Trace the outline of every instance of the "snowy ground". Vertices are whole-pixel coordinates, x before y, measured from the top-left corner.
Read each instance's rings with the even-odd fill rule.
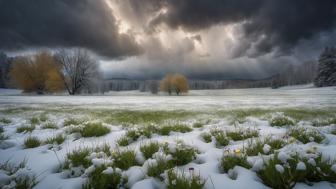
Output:
[[[176,150],[188,146],[198,150],[193,160],[185,164],[173,167],[181,173],[191,174],[189,168],[193,168],[196,175],[200,175],[201,180],[205,182],[204,189],[268,188],[258,174],[262,167],[266,165],[266,160],[279,152],[278,158],[282,161],[287,161],[286,157],[298,153],[304,164],[298,162],[293,171],[307,171],[309,166],[307,162],[318,161],[317,156],[321,152],[323,159],[336,158],[336,124],[336,90],[332,87],[319,89],[308,86],[299,87],[288,87],[275,90],[269,89],[246,89],[203,91],[191,91],[188,96],[156,96],[135,92],[115,92],[100,96],[23,96],[16,92],[6,90],[0,97],[0,125],[3,129],[2,135],[7,137],[0,140],[0,188],[14,188],[20,177],[33,174],[38,182],[34,188],[40,189],[81,188],[87,181],[91,171],[102,163],[115,168],[114,157],[105,153],[91,153],[86,158],[90,163],[89,167],[78,166],[60,167],[64,165],[68,154],[81,148],[94,148],[107,143],[111,151],[120,150],[135,150],[137,165],[121,171],[122,176],[128,177],[127,187],[138,189],[165,188],[169,180],[167,174],[161,174],[163,180],[148,176],[147,170],[148,166],[157,162],[159,155],[171,159]],[[247,160],[251,167],[247,168],[237,166],[229,171],[225,171],[221,168],[220,163],[222,156],[243,156],[245,148],[265,138],[279,139],[285,141],[283,146],[278,149],[273,149],[267,143],[263,144],[261,152],[257,155],[248,155]],[[176,125],[181,124],[193,129],[185,132],[173,131],[166,136],[159,132],[153,130],[150,138],[142,135],[125,147],[118,145],[117,141],[124,136],[129,130],[137,132],[151,124],[158,128],[167,125]],[[299,181],[294,188],[336,188],[336,166],[335,162],[330,162],[328,181]],[[74,128],[83,128],[86,124],[98,122],[111,130],[108,134],[98,137],[84,137],[77,132],[73,132]],[[162,148],[149,159],[144,158],[138,147],[151,141],[156,141],[168,145],[168,153]],[[258,135],[236,140],[229,139],[229,145],[218,145],[219,140],[214,133],[224,133],[235,132],[242,136],[251,131],[256,131]],[[24,160],[27,162],[25,167],[11,173],[3,166],[7,160],[12,164],[18,164]],[[25,140],[33,136],[37,137],[42,142],[38,147],[30,148],[25,148]],[[45,140],[59,134],[65,135],[65,141],[60,144],[45,144]],[[275,165],[276,174],[282,175],[282,169],[286,169],[286,162]],[[290,131],[293,127],[303,128],[301,136],[291,135]],[[278,119],[288,121],[287,125],[279,126],[270,126]],[[35,127],[32,131],[18,132],[18,128],[31,125]],[[65,126],[65,122],[73,118],[82,122]],[[203,137],[204,134],[210,134],[211,141],[207,143]],[[54,123],[57,128],[45,128],[46,123]],[[114,171],[107,169],[104,174],[110,174]],[[201,127],[192,127],[196,123],[200,123]],[[180,140],[184,143],[181,148]],[[294,126],[288,125],[292,121]]]

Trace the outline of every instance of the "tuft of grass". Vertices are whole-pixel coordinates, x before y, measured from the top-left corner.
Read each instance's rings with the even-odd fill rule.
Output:
[[[136,160],[136,152],[131,150],[122,151],[118,150],[113,152],[112,153],[112,157],[114,161],[113,163],[114,163],[113,165],[123,170],[126,170],[131,167],[134,166],[138,165],[137,161]]]
[[[192,127],[191,129],[189,126],[182,124],[176,124],[174,125],[165,125],[159,128],[158,127],[158,132],[160,135],[164,135],[166,136],[170,134],[170,132],[179,132],[184,133],[192,131]]]
[[[205,180],[201,179],[202,178],[198,175],[194,174],[186,175],[184,172],[180,173],[179,173],[172,169],[170,169],[167,173],[167,189],[203,189],[205,184]]]
[[[85,125],[80,132],[83,137],[97,137],[105,135],[109,133],[110,132],[110,128],[107,127],[102,125],[103,124],[99,122],[95,123],[89,123],[85,124]]]
[[[48,117],[46,113],[44,113],[39,116],[39,120],[42,122],[46,122],[48,119]]]
[[[187,145],[186,145],[183,143],[178,143],[176,147],[177,148],[172,151],[169,151],[173,158],[172,160],[173,164],[178,166],[180,165],[184,165],[192,161],[196,158],[197,151],[198,150],[192,147]]]
[[[124,186],[127,182],[127,178],[123,177],[120,170],[113,168],[105,166],[107,165],[102,165],[97,167],[96,166],[95,170],[88,175],[88,180],[82,187],[82,189],[111,189],[124,188]],[[107,168],[113,170],[110,172],[104,172]]]
[[[1,118],[0,121],[0,123],[9,124],[11,123],[11,120],[6,118]]]
[[[87,148],[79,148],[77,149],[76,149],[66,155],[66,160],[63,166],[63,169],[67,169],[71,166],[70,165],[73,167],[84,166],[82,167],[87,168],[92,164],[90,160],[87,158],[92,151],[91,149]]]
[[[227,154],[229,155],[223,155],[220,161],[220,169],[225,172],[227,172],[231,169],[232,169],[236,166],[240,166],[246,168],[246,169],[250,169],[251,167],[247,160],[247,156],[245,155]]]
[[[16,185],[15,186],[16,189],[32,189],[38,183],[36,177],[37,179],[36,175],[29,170],[26,167],[26,159],[18,164],[15,164],[11,163],[8,161],[5,162],[0,164],[0,170],[4,170],[2,171],[9,176],[12,175],[16,174],[19,170],[23,170],[28,173],[28,174],[16,177],[11,176],[9,181],[7,182],[9,183],[1,183],[0,186],[2,186],[4,188],[11,188],[13,187],[8,187],[13,181]]]
[[[285,116],[279,116],[272,118],[270,121],[270,125],[273,126],[277,126],[281,127],[286,126],[293,126],[295,124],[294,121],[289,118]]]
[[[288,131],[288,135],[295,138],[301,142],[305,144],[310,142],[314,142],[321,143],[325,138],[325,136],[317,130],[302,128],[293,128]]]
[[[202,133],[201,136],[204,142],[209,143],[212,141],[212,135],[208,133]]]
[[[57,125],[55,123],[51,122],[46,122],[48,123],[43,124],[41,128],[44,129],[58,129]]]
[[[16,131],[17,133],[28,132],[32,132],[35,128],[35,126],[33,125],[25,125],[27,126],[22,126],[17,128]]]
[[[117,141],[117,144],[120,146],[126,146],[130,144],[131,142],[129,138],[125,135],[125,136],[120,137]]]
[[[40,123],[40,119],[39,121],[38,117],[33,117],[30,119],[30,123],[33,125],[36,125]]]
[[[158,142],[154,141],[153,141],[151,142],[150,142],[146,144],[140,146],[140,150],[146,159],[147,159],[151,158],[153,154],[159,151],[160,146]]]
[[[151,177],[155,177],[160,179],[164,179],[161,176],[162,173],[164,173],[164,171],[173,167],[173,165],[171,161],[168,161],[163,158],[159,158],[155,160],[155,163],[149,163],[148,166],[147,171],[147,175]]]
[[[63,134],[59,134],[57,135],[47,139],[45,142],[47,144],[58,144],[58,145],[63,143],[65,140],[65,136]]]
[[[313,126],[324,126],[336,124],[336,117],[332,118],[320,120],[319,119],[317,120],[313,120],[312,122]]]
[[[259,135],[259,134],[258,130],[252,129],[248,129],[244,130],[240,129],[238,129],[234,131],[227,131],[226,133],[227,137],[229,137],[233,140],[235,141],[249,139],[247,138],[258,137]]]
[[[220,147],[227,146],[229,144],[230,140],[222,130],[213,130],[211,131],[212,137],[213,135],[216,141],[216,147]]]
[[[78,125],[84,122],[83,121],[83,120],[76,119],[72,118],[69,118],[65,120],[64,121],[63,125],[66,126],[74,125]]]
[[[26,138],[24,142],[24,147],[27,148],[33,148],[37,147],[41,145],[41,141],[36,137],[31,136],[27,138]]]
[[[246,148],[245,149],[245,153],[249,156],[255,156],[259,154],[266,154],[266,155],[274,153],[274,151],[280,149],[286,145],[286,143],[284,140],[280,139],[272,139],[268,137],[263,140],[256,140],[254,144],[252,141],[252,140],[248,142],[248,144]],[[269,145],[270,148],[268,152],[264,150],[265,145]]]
[[[201,128],[205,125],[199,122],[197,122],[193,124],[193,128]]]

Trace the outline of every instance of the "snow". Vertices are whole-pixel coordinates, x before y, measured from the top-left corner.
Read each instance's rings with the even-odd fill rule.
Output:
[[[84,108],[90,110],[119,109],[136,110],[186,110],[211,112],[221,110],[228,110],[238,108],[285,108],[289,107],[302,108],[321,108],[336,107],[336,89],[331,87],[318,89],[310,86],[301,86],[276,89],[242,89],[203,91],[191,91],[189,96],[161,96],[138,94],[134,91],[130,92],[110,93],[104,96],[38,96],[8,95],[4,93],[0,96],[0,110],[15,107],[35,107],[43,109],[34,111],[30,113],[21,113],[11,116],[0,112],[0,118],[6,116],[13,121],[4,127],[4,133],[11,138],[0,143],[0,164],[9,160],[17,164],[26,158],[29,169],[20,170],[15,176],[34,174],[39,175],[39,182],[34,189],[81,188],[82,184],[87,180],[87,176],[94,171],[96,167],[108,163],[113,163],[104,152],[92,152],[87,158],[94,164],[87,168],[81,166],[75,167],[70,165],[70,169],[57,173],[58,168],[65,159],[67,153],[82,147],[95,147],[106,143],[110,145],[113,150],[117,149],[116,140],[125,134],[125,128],[109,123],[103,124],[111,129],[111,133],[101,137],[82,138],[77,134],[66,135],[66,141],[60,145],[52,144],[30,149],[23,149],[24,139],[30,135],[44,140],[51,136],[65,132],[67,128],[62,127],[63,122],[68,116],[61,112],[50,115],[50,119],[58,125],[59,129],[41,129],[39,125],[32,133],[16,133],[16,128],[28,123],[31,116],[40,114],[44,108],[53,108],[57,109],[68,108]],[[187,145],[197,148],[199,152],[195,160],[185,165],[176,167],[179,172],[189,173],[189,168],[194,168],[194,172],[206,181],[205,189],[220,188],[224,186],[228,189],[240,189],[249,188],[254,189],[267,188],[256,174],[257,171],[263,169],[264,165],[272,155],[262,155],[247,157],[252,166],[250,170],[237,166],[230,170],[230,173],[222,173],[219,169],[219,160],[225,151],[242,150],[248,141],[231,141],[228,146],[216,148],[214,139],[211,143],[205,143],[200,136],[204,132],[208,132],[215,128],[226,130],[233,130],[231,122],[225,118],[217,118],[204,126],[187,133],[179,133],[173,132],[168,136],[153,135],[152,139],[141,138],[123,149],[136,150],[136,161],[142,165],[130,167],[127,171],[108,167],[102,173],[111,174],[116,171],[128,177],[127,187],[134,189],[165,189],[165,183],[146,175],[148,165],[155,165],[160,160],[170,161],[173,157],[164,153],[162,148],[149,159],[145,159],[139,151],[139,146],[149,141],[167,142],[169,151],[174,152],[181,145],[176,141],[182,141]],[[330,126],[318,128],[328,139],[323,144],[313,143],[304,144],[295,142],[277,151],[279,160],[285,165],[293,151],[301,155],[310,149],[318,153],[323,153],[323,158],[336,157],[336,136],[329,134]],[[286,128],[276,127],[270,127],[267,118],[250,116],[245,123],[236,123],[235,126],[242,129],[253,128],[259,130],[261,140],[270,135],[273,138],[283,138],[286,134]],[[15,183],[11,182],[11,175],[0,169],[0,188],[11,188]],[[313,188],[332,188],[330,182],[321,182],[310,185],[299,183],[294,188],[304,189]],[[269,154],[273,150],[270,145],[266,144],[262,148],[263,154]],[[315,166],[314,153],[308,157],[308,164]],[[297,170],[306,170],[306,166],[303,162],[299,162],[296,167]],[[311,128],[311,123],[303,121],[299,123],[300,127]],[[285,168],[278,163],[275,167],[278,172],[283,173]],[[192,125],[198,117],[187,121],[186,124]],[[330,169],[336,173],[336,163]],[[6,183],[7,186],[3,187],[1,183]],[[207,119],[213,119],[210,115]]]
[[[272,147],[267,144],[266,143],[263,147],[263,151],[266,155],[267,154],[270,152],[271,148]]]
[[[283,172],[284,174],[284,167],[282,165],[278,164],[276,164],[275,167],[278,172],[282,174]]]
[[[296,169],[296,170],[305,171],[306,170],[306,166],[304,162],[300,161],[301,162],[298,162]]]

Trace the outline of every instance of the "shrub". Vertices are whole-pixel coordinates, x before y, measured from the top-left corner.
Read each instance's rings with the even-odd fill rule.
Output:
[[[112,156],[114,160],[114,166],[115,166],[123,170],[126,170],[131,167],[134,166],[138,165],[137,161],[136,160],[136,155],[135,151],[129,150],[123,151],[117,150],[112,153]]]
[[[98,122],[100,123],[88,123],[84,126],[80,132],[83,137],[97,137],[105,135],[109,133],[110,132],[110,128],[107,127],[102,125],[102,123]]]
[[[223,155],[220,161],[220,167],[224,172],[228,172],[229,170],[234,168],[236,166],[240,166],[249,169],[251,168],[251,166],[247,161],[247,156],[245,155],[227,154],[229,155]]]
[[[170,155],[171,154],[173,158],[172,161],[174,165],[184,165],[190,162],[196,158],[197,150],[194,148],[190,146],[188,146],[182,143],[178,143],[176,147],[177,148],[172,151],[170,151]]]
[[[281,126],[279,127],[286,126],[291,126],[295,124],[294,121],[289,118],[285,116],[278,116],[273,118],[272,118],[270,122],[270,125],[273,126]]]
[[[205,180],[201,179],[200,176],[192,173],[191,174],[187,176],[184,172],[180,173],[178,173],[172,169],[167,172],[167,189],[203,189],[203,188],[205,184]]]
[[[209,143],[212,141],[212,135],[208,133],[202,133],[201,136],[204,142]]]
[[[95,170],[88,175],[88,182],[83,185],[82,189],[112,189],[123,188],[123,186],[127,183],[127,179],[122,177],[121,171],[118,169],[114,169],[110,167],[106,167],[105,165],[101,165],[101,166],[96,167]]]
[[[49,122],[47,123],[46,123],[42,125],[42,129],[58,129],[57,125],[55,123]]]
[[[77,167],[82,165],[83,167],[87,168],[92,164],[90,160],[87,158],[92,151],[88,148],[80,148],[76,149],[66,155],[66,159],[65,163],[63,167],[64,169],[68,169],[70,166]]]
[[[325,138],[324,135],[319,132],[319,131],[311,129],[299,128],[293,128],[289,130],[289,136],[293,137],[305,144],[310,142],[314,142],[321,143],[324,139]]]
[[[33,125],[25,125],[27,126],[22,126],[17,128],[16,131],[17,133],[28,132],[32,132],[35,128],[35,126]]]
[[[160,147],[159,143],[157,142],[150,142],[144,145],[140,146],[140,150],[146,159],[147,159],[151,158],[154,153],[158,152],[158,151]]]
[[[6,118],[2,118],[1,117],[0,122],[6,124],[10,124],[11,122],[11,120]]]
[[[231,131],[226,132],[226,135],[232,139],[232,140],[236,141],[240,140],[244,140],[248,138],[257,137],[259,136],[259,134],[257,130],[250,129],[244,130],[243,130],[239,129],[241,130]]]
[[[25,148],[34,148],[40,146],[41,142],[37,137],[29,137],[25,139],[24,144]]]
[[[50,144],[55,144],[55,143],[59,145],[60,144],[62,144],[65,140],[65,136],[63,134],[59,134],[55,136],[47,139],[45,142],[45,143]]]

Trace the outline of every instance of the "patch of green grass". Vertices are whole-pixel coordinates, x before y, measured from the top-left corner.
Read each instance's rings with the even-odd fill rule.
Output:
[[[313,126],[325,126],[329,125],[336,124],[336,117],[332,118],[320,120],[319,119],[317,120],[313,120],[312,122]]]
[[[25,125],[27,126],[22,126],[17,128],[16,131],[17,133],[28,132],[32,132],[35,128],[35,126],[33,125]]]
[[[212,142],[212,135],[208,133],[202,133],[201,136],[204,142],[208,143]]]
[[[131,150],[119,151],[121,150],[117,150],[112,153],[112,157],[114,161],[113,160],[113,165],[123,170],[126,170],[131,167],[134,166],[138,165],[137,161],[136,160],[136,152]]]
[[[41,122],[46,122],[48,119],[48,117],[46,113],[42,113],[44,114],[40,114],[39,119]]]
[[[106,165],[102,165],[97,167],[96,166],[95,170],[88,175],[88,181],[83,185],[82,189],[112,189],[123,188],[126,183],[127,183],[127,178],[122,177],[121,171],[114,168],[105,166]]]
[[[97,137],[105,135],[109,133],[110,132],[110,128],[107,127],[102,125],[102,123],[98,122],[91,122],[93,123],[88,123],[84,125],[80,132],[83,137]]]
[[[97,146],[94,148],[94,152],[104,152],[107,156],[111,156],[111,146],[109,144],[105,143],[104,144]]]
[[[147,159],[151,158],[154,153],[158,152],[160,147],[159,143],[155,141],[152,141],[148,143],[140,146],[140,150],[146,159]]]
[[[159,158],[154,161],[156,162],[150,163],[148,164],[147,171],[147,175],[151,177],[157,177],[155,178],[164,179],[161,176],[161,175],[164,171],[169,169],[173,167],[173,165],[171,161],[168,161],[162,158]]]
[[[186,176],[184,172],[178,173],[175,170],[171,169],[167,172],[167,189],[203,189],[205,184],[205,180],[201,179],[200,175],[192,174],[190,176]]]
[[[164,121],[171,120],[180,120],[196,114],[197,113],[185,111],[133,111],[127,110],[113,111],[109,111],[103,110],[105,111],[96,111],[92,113],[96,117],[102,117],[106,119],[106,122],[116,124],[132,125],[136,124],[155,123],[163,123]]]
[[[178,166],[180,165],[184,165],[192,161],[196,158],[197,151],[198,150],[190,146],[186,145],[183,143],[177,143],[176,147],[173,151],[169,151],[173,158],[172,160],[173,164]]]
[[[11,123],[11,120],[6,118],[1,118],[0,121],[0,123],[9,124]]]
[[[251,167],[247,160],[247,156],[245,155],[227,154],[229,155],[223,155],[220,161],[220,169],[225,172],[227,172],[231,169],[232,169],[236,166],[240,166],[246,168],[246,169],[250,169]]]
[[[325,136],[317,130],[310,129],[304,128],[293,128],[288,131],[289,136],[293,137],[305,144],[311,142],[321,143],[325,138]]]
[[[9,137],[3,133],[0,133],[0,142],[8,139]]]
[[[260,153],[261,154],[271,154],[275,152],[273,151],[280,149],[286,145],[286,143],[284,140],[280,139],[272,139],[268,137],[263,140],[258,139],[254,144],[251,139],[245,149],[245,153],[249,156],[256,156]],[[269,145],[267,146],[264,145]]]
[[[69,118],[67,119],[65,119],[63,123],[64,126],[77,125],[81,124],[85,121],[79,119]]]
[[[130,141],[130,140],[126,135],[121,137],[116,141],[119,146],[123,146],[123,147],[128,145],[133,141]]]
[[[230,138],[226,136],[227,135],[223,132],[225,131],[219,130],[215,130],[217,129],[211,131],[212,137],[213,135],[216,141],[216,147],[222,147],[227,146],[230,142]]]
[[[48,123],[43,124],[41,128],[44,129],[58,129],[57,125],[55,123],[51,122],[46,122]]]
[[[204,124],[200,122],[196,122],[193,124],[193,128],[201,128],[205,125]]]
[[[235,109],[231,110],[219,111],[217,112],[218,116],[223,117],[229,117],[231,120],[231,122],[235,122],[236,121],[240,123],[244,123],[245,122],[247,117],[261,117],[269,113],[270,111],[269,109],[253,108],[246,108],[244,109]]]
[[[83,167],[87,168],[92,164],[90,160],[87,158],[92,151],[91,149],[87,148],[80,148],[76,149],[66,155],[66,160],[63,166],[63,169],[68,169],[70,165],[70,163],[73,167],[77,167],[82,165]]]
[[[238,129],[234,131],[227,131],[226,133],[227,137],[228,137],[233,140],[235,141],[249,139],[247,138],[258,137],[259,135],[259,134],[258,130],[252,129]]]
[[[8,183],[0,183],[3,184],[10,184],[11,182],[15,182],[15,189],[31,189],[38,183],[36,175],[31,171],[29,169],[29,173],[30,174],[23,175],[19,177],[11,177]],[[27,171],[28,171],[25,167],[26,167],[26,159],[18,164],[15,164],[11,163],[8,161],[5,162],[0,164],[0,170],[2,170],[9,175],[13,175],[20,170],[26,169],[24,170]],[[3,188],[5,188],[4,185]]]
[[[158,132],[160,135],[164,135],[166,136],[170,134],[170,132],[179,132],[184,133],[192,131],[192,127],[191,129],[189,126],[182,124],[175,124],[171,125],[167,125],[161,126],[162,127],[158,128]]]
[[[277,116],[273,118],[270,121],[270,125],[273,126],[277,126],[281,127],[286,126],[293,126],[295,124],[294,121],[289,118],[285,116]]]
[[[38,117],[33,117],[30,119],[30,123],[33,125],[36,125],[40,123],[40,119],[39,121]]]
[[[59,134],[57,135],[49,138],[44,142],[47,144],[58,144],[58,145],[63,143],[65,140],[65,136],[63,134]]]
[[[34,148],[40,146],[42,142],[36,137],[32,136],[29,137],[24,140],[24,147],[27,148]]]

